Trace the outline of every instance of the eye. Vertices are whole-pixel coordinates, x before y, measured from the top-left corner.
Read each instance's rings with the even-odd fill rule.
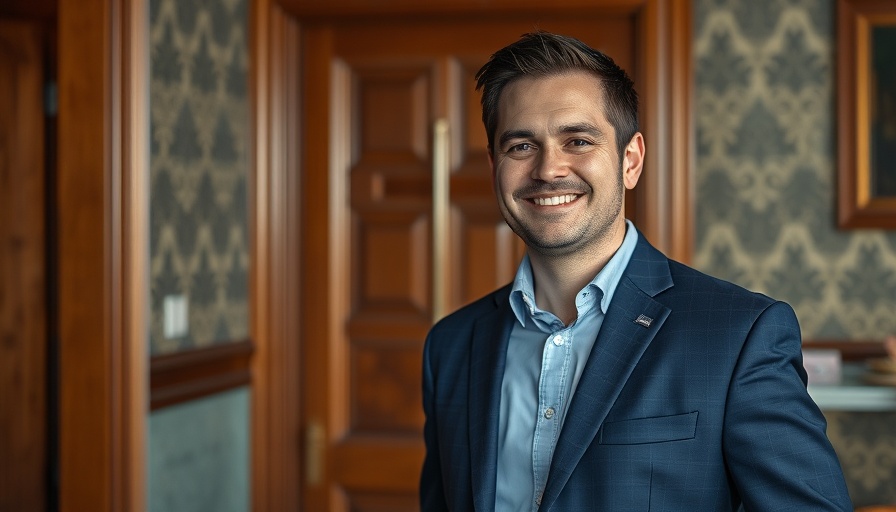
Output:
[[[588,141],[583,139],[575,139],[570,142],[570,145],[577,147],[583,147],[591,145],[592,144]]]
[[[511,146],[508,150],[508,152],[520,152],[529,151],[533,149],[533,145],[529,143],[522,143]]]

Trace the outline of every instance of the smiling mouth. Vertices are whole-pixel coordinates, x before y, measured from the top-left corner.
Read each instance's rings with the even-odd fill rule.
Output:
[[[578,198],[579,196],[575,194],[567,194],[563,195],[550,197],[540,197],[532,198],[531,201],[537,205],[542,206],[553,206],[565,204],[572,202]]]

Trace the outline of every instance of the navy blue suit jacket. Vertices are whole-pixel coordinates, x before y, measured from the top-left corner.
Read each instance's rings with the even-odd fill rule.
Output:
[[[852,511],[839,462],[825,434],[826,421],[806,391],[806,375],[802,365],[800,333],[796,317],[788,305],[713,278],[666,258],[641,237],[614,295],[571,403],[553,456],[540,511],[731,511],[743,506],[746,511]],[[426,456],[419,485],[422,511],[492,511],[495,507],[499,404],[507,347],[514,317],[508,303],[509,285],[455,312],[435,325],[427,337],[423,366]]]

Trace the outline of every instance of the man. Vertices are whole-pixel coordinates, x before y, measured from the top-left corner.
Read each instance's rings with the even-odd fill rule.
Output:
[[[423,366],[426,457],[420,481],[421,510],[684,511],[809,511],[852,510],[839,463],[825,434],[825,419],[806,392],[798,323],[790,306],[700,273],[663,256],[624,217],[624,191],[637,185],[646,147],[637,124],[637,97],[630,78],[606,56],[570,38],[539,31],[497,52],[478,74],[495,192],[503,217],[528,248],[513,283],[439,321],[427,337]]]

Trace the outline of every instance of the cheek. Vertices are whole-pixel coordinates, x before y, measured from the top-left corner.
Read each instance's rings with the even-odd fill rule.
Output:
[[[505,167],[503,167],[496,170],[493,174],[493,186],[498,196],[500,196],[511,193],[514,189],[513,172]]]

